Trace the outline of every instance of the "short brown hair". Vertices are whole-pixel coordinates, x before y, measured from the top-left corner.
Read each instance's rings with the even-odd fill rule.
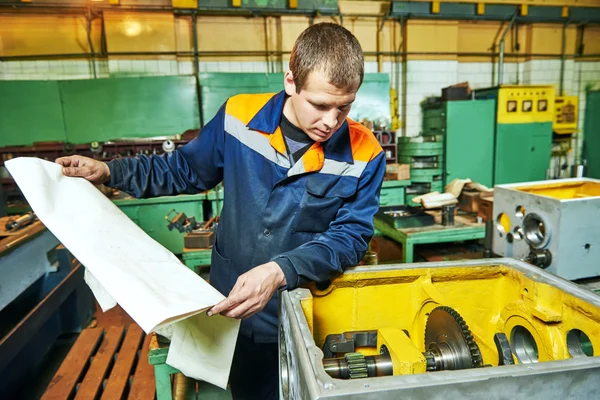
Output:
[[[303,89],[309,74],[313,71],[320,71],[324,72],[330,83],[338,88],[358,89],[362,83],[364,75],[364,58],[361,46],[355,36],[343,26],[332,23],[318,23],[304,30],[296,41],[292,50],[289,67],[293,75],[297,93]]]

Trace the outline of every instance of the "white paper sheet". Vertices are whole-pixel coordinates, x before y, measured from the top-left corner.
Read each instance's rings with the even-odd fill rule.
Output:
[[[222,388],[226,388],[240,321],[216,315],[208,318],[204,311],[225,297],[183,264],[170,252],[150,237],[89,182],[84,179],[63,176],[61,165],[35,158],[18,158],[4,163],[38,217],[45,225],[87,269],[85,279],[104,311],[118,303],[145,332],[157,331],[170,337],[171,341],[167,363],[192,378],[204,380]]]

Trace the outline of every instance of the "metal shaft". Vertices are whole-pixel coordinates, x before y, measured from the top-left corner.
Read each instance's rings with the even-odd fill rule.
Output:
[[[393,375],[393,370],[391,358],[389,354],[379,354],[381,355],[369,356],[365,356],[364,358],[366,369],[366,377],[385,376],[389,376]],[[341,379],[351,379],[351,368],[346,357],[340,357],[338,358],[329,358],[323,360],[323,365],[326,372],[334,378]]]

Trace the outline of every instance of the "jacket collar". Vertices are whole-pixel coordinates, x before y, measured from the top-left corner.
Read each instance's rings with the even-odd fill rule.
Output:
[[[257,113],[250,121],[247,125],[248,128],[273,135],[278,129],[286,97],[285,91],[281,91],[273,96]],[[346,120],[339,129],[332,136],[329,140],[320,144],[323,149],[323,154],[325,158],[342,162],[353,163],[353,159],[349,133],[348,123]]]

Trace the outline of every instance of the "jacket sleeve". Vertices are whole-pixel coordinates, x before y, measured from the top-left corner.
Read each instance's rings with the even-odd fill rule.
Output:
[[[223,170],[225,139],[224,123],[225,109],[225,103],[213,119],[203,127],[197,137],[182,147],[172,152],[159,155],[140,155],[133,158],[123,158],[111,160],[108,164],[111,175],[108,186],[124,191],[137,198],[182,194],[192,194],[211,189],[223,179]]]
[[[356,195],[344,203],[326,231],[313,240],[285,253],[280,254],[272,259],[282,268],[287,281],[287,289],[291,290],[310,281],[322,282],[327,280],[351,266],[355,266],[362,260],[374,231],[374,216],[379,208],[379,195],[385,171],[385,153],[381,152],[369,162],[359,180]]]

